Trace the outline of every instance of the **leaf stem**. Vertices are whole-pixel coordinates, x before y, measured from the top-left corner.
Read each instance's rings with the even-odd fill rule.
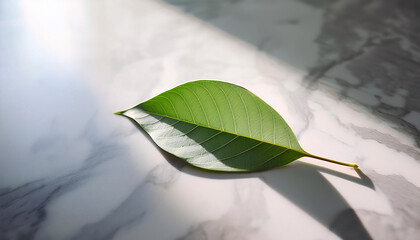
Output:
[[[347,166],[353,167],[354,168],[358,168],[358,165],[356,164],[346,163],[330,159],[314,155],[310,154],[307,154],[308,157],[310,157],[321,160],[333,163],[342,165]]]

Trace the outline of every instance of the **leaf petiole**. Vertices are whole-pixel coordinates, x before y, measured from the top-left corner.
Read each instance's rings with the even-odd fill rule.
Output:
[[[346,163],[330,159],[314,155],[307,153],[307,155],[305,156],[311,157],[316,159],[325,161],[337,164],[351,167],[356,168],[358,168],[358,165],[356,164]]]

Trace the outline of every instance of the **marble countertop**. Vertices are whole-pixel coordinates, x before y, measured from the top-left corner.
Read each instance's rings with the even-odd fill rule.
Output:
[[[416,0],[400,1],[315,1],[185,0],[61,1],[1,0],[0,5],[0,240],[26,239],[46,240],[88,239],[141,240],[200,239],[417,239],[420,235],[420,30],[420,4]],[[263,172],[244,174],[215,173],[198,170],[159,150],[137,126],[112,112],[130,107],[176,85],[196,79],[217,79],[244,86],[276,109],[290,125],[304,149],[312,153],[360,165],[360,171],[304,157],[288,166]]]

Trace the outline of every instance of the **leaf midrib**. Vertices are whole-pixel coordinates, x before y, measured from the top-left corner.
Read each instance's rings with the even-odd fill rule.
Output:
[[[155,115],[172,119],[173,120],[179,121],[187,123],[201,127],[210,129],[234,135],[261,142],[276,146],[294,151],[295,152],[303,154],[305,156],[313,156],[308,153],[304,151],[299,151],[299,150],[284,146],[270,142],[248,136],[243,135],[224,130],[222,130],[215,128],[207,126],[201,125],[203,124],[195,123],[190,121],[178,119],[164,114],[156,113],[145,110],[141,105],[133,107],[135,108],[139,108],[140,107],[142,111],[146,112],[146,113]],[[128,110],[127,111],[134,109],[132,108]],[[125,110],[124,113],[126,112]]]

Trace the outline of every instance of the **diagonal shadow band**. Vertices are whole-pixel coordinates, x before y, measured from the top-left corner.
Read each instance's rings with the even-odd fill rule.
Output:
[[[193,166],[181,159],[161,149],[141,127],[136,121],[129,118],[132,123],[139,129],[145,137],[149,139],[171,165],[184,173],[200,177],[221,180],[226,179],[259,178],[279,194],[283,196],[303,210],[309,215],[334,233],[342,239],[372,239],[368,232],[354,210],[338,191],[334,187],[321,173],[327,173],[367,187],[376,190],[371,180],[359,169],[357,172],[360,178],[351,176],[340,172],[323,167],[297,161],[289,165],[271,170],[265,171],[246,173],[229,173],[204,170]]]
[[[371,8],[371,2],[348,0],[339,1],[319,0],[275,1],[265,0],[256,2],[237,0],[233,1],[215,0],[164,0],[164,2],[180,11],[222,31],[235,39],[245,42],[283,64],[291,66],[307,73],[303,85],[310,89],[326,87],[336,94],[366,107],[383,120],[401,125],[404,131],[415,137],[419,146],[420,130],[414,113],[419,111],[420,86],[418,80],[420,76],[420,59],[414,56],[419,55],[420,35],[419,27],[420,17],[420,2],[415,0],[400,1],[386,0],[376,2],[375,7]],[[260,73],[281,83],[280,77],[276,70],[265,67]]]

